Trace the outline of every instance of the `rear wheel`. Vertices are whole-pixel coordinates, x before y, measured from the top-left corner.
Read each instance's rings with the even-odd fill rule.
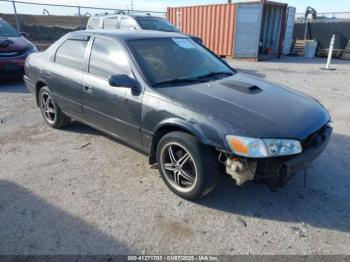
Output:
[[[191,200],[200,198],[211,192],[215,188],[218,171],[218,163],[216,158],[216,154],[214,150],[200,143],[197,138],[189,134],[182,132],[172,132],[165,135],[160,141],[157,148],[157,161],[159,165],[159,169],[162,177],[167,186],[176,194],[183,198]]]
[[[44,119],[47,124],[54,128],[60,128],[66,125],[70,122],[70,118],[69,118],[63,114],[57,104],[54,100],[51,94],[49,89],[45,86],[40,89],[38,97],[39,99],[39,105]]]

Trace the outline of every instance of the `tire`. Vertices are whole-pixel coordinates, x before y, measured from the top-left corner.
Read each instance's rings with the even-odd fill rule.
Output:
[[[45,86],[40,89],[38,96],[39,106],[43,117],[46,123],[50,126],[57,129],[62,127],[66,125],[70,122],[70,118],[64,115],[61,111],[54,99],[48,87],[46,86]]]
[[[188,200],[193,200],[201,198],[210,193],[215,188],[219,171],[217,158],[215,150],[203,144],[195,137],[187,133],[175,131],[167,134],[161,138],[157,147],[156,155],[160,173],[165,183],[169,188],[172,191],[179,196]]]

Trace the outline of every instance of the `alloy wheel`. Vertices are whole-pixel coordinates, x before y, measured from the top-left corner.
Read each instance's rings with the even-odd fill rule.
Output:
[[[181,145],[174,142],[172,142],[165,145],[162,149],[160,157],[161,163],[161,167],[165,177],[172,186],[178,190],[184,192],[190,191],[195,187],[197,179],[197,170],[196,165],[190,152]]]
[[[50,95],[48,93],[44,92],[41,96],[41,105],[43,114],[46,120],[49,124],[53,124],[55,122],[56,118],[56,111],[55,106]]]

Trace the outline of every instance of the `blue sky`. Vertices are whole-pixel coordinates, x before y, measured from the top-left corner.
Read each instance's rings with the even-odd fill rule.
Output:
[[[199,4],[222,3],[226,2],[225,0],[102,0],[104,1],[98,0],[20,0],[22,1],[44,3],[75,5],[77,2],[81,5],[99,7],[106,7],[126,9],[126,8],[130,7],[130,3],[133,1],[134,7],[135,9],[157,11],[164,11],[167,6],[172,6],[195,5]],[[282,0],[279,2],[284,2],[296,7],[298,12],[304,12],[307,5],[314,7],[319,12],[350,12],[350,0]],[[44,7],[33,6],[22,4],[18,4],[17,8],[19,13],[41,13]],[[55,8],[51,7],[48,9],[51,14],[57,14],[70,13],[76,11],[63,8]],[[0,12],[12,12],[12,4],[7,2],[0,1]],[[234,3],[238,1],[233,0]]]

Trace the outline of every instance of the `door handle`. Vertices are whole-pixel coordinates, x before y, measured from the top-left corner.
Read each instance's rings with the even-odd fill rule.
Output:
[[[84,86],[84,91],[88,93],[92,93],[93,90],[92,87],[86,86]]]
[[[52,77],[52,73],[48,72],[45,73],[45,74],[47,78],[51,78]]]

